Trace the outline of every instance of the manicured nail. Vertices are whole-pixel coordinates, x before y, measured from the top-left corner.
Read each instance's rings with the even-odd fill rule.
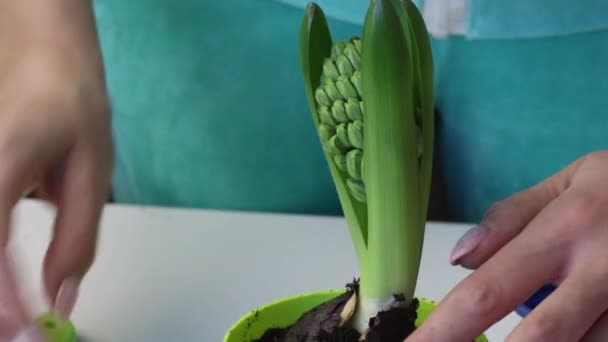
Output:
[[[80,279],[75,277],[71,277],[63,281],[62,285],[60,287],[54,306],[54,311],[58,318],[64,320],[68,320],[74,308],[78,295],[80,283]]]
[[[44,342],[44,341],[43,337],[39,334],[38,329],[36,326],[31,326],[29,327],[24,329],[17,334],[10,342]]]
[[[456,265],[460,263],[461,259],[475,249],[485,237],[487,235],[488,231],[487,227],[481,225],[473,228],[468,231],[459,239],[454,248],[451,254],[450,258],[450,262],[452,265]]]

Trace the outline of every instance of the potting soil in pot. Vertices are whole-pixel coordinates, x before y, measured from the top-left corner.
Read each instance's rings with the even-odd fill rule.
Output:
[[[356,285],[350,284],[346,293],[320,305],[301,316],[299,320],[290,327],[270,329],[258,340],[252,342],[360,342],[361,334],[347,324],[343,324],[342,314],[350,299],[356,292]],[[419,301],[415,298],[408,307],[392,309],[381,313],[370,321],[365,341],[372,342],[401,342],[414,331]]]

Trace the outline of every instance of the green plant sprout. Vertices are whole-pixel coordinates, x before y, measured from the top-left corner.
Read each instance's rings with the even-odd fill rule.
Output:
[[[355,312],[351,324],[363,334],[371,317],[399,305],[408,305],[414,297],[422,252],[432,173],[434,120],[433,64],[429,36],[422,17],[411,0],[371,0],[365,20],[362,38],[353,38],[347,41],[332,42],[326,18],[321,8],[313,3],[308,5],[302,23],[300,35],[301,65],[308,99],[313,118],[341,204],[358,259],[360,281]],[[396,301],[396,295],[406,300]]]

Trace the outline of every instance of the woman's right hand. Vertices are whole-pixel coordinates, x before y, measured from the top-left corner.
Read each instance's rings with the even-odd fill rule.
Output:
[[[43,279],[50,306],[60,317],[67,318],[74,306],[80,282],[93,262],[97,237],[97,228],[102,209],[108,194],[112,165],[111,119],[104,79],[103,65],[96,37],[90,1],[65,0],[46,3],[31,0],[17,1],[0,0],[0,103],[0,248],[0,341],[9,341],[30,326],[32,320],[21,300],[6,247],[9,239],[10,219],[13,208],[25,192],[32,187],[56,206],[57,210],[53,236],[45,258]]]

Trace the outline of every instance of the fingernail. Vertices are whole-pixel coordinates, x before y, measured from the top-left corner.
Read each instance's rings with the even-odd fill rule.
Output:
[[[488,232],[487,226],[480,225],[473,228],[468,231],[459,239],[454,248],[451,254],[450,258],[450,262],[452,265],[456,265],[460,263],[461,259],[475,249],[485,237]]]
[[[71,277],[64,280],[59,290],[54,306],[54,311],[58,318],[64,320],[68,320],[73,310],[78,296],[79,288],[81,280],[75,277]]]
[[[10,342],[44,342],[44,341],[43,337],[39,334],[38,329],[36,326],[33,325],[29,327],[24,329],[17,334]]]

